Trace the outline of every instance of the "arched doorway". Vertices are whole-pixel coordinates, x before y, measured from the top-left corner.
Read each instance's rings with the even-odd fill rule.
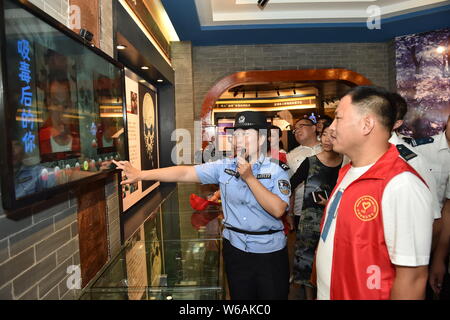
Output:
[[[266,82],[273,82],[314,81],[328,81],[332,80],[345,81],[357,85],[372,85],[371,81],[362,75],[353,71],[345,69],[307,69],[305,70],[285,70],[263,71],[244,71],[235,73],[225,77],[220,80],[209,90],[204,99],[202,104],[201,113],[202,124],[209,124],[210,120],[209,115],[216,102],[224,92],[231,88],[239,85]]]

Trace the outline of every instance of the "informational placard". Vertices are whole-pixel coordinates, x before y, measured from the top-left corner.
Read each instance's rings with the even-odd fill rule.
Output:
[[[126,69],[125,74],[125,83],[127,114],[127,125],[129,156],[129,160],[132,166],[141,170],[147,170],[159,168],[158,123],[157,93],[155,88],[137,75]],[[141,181],[134,184],[122,186],[123,212],[127,210],[148,194],[158,186],[160,182],[154,181]],[[125,179],[124,174],[121,179]]]
[[[131,245],[127,247],[125,255],[126,255],[126,261],[128,285],[129,290],[128,295],[129,300],[141,300],[145,294],[148,284],[147,265],[145,233],[143,228],[139,229],[130,241]]]

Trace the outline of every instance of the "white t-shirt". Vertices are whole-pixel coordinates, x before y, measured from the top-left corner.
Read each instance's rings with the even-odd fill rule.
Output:
[[[71,136],[70,139],[68,143],[64,145],[62,145],[56,142],[52,136],[50,139],[52,150],[53,153],[59,152],[63,152],[72,151],[72,142],[73,140]]]
[[[394,265],[408,266],[417,266],[428,265],[431,248],[433,218],[432,211],[432,198],[429,190],[418,177],[411,173],[405,172],[394,177],[387,185],[383,193],[382,204],[382,214],[385,239],[391,261]],[[320,237],[316,259],[318,293],[316,297],[320,300],[330,300],[330,288],[336,219],[333,220],[325,243]],[[354,181],[363,175],[372,165],[362,167],[351,167],[336,190],[345,188]],[[329,200],[333,201],[335,195]]]

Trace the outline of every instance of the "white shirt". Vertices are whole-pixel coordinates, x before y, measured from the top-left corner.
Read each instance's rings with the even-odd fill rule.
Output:
[[[395,177],[387,184],[382,197],[382,213],[385,239],[391,262],[396,265],[407,266],[420,266],[428,264],[431,248],[433,218],[431,210],[432,197],[430,192],[423,182],[413,174],[408,172],[403,172]],[[336,220],[333,220],[325,243],[321,237],[318,246],[316,260],[318,293],[316,297],[320,300],[330,300],[330,289]],[[336,190],[345,188],[354,181],[363,175],[372,165],[356,168],[352,166]],[[335,193],[330,200],[333,201]]]
[[[323,151],[322,147],[320,143],[319,143],[312,147],[310,147],[301,145],[297,147],[292,150],[286,155],[287,159],[288,167],[289,165],[290,169],[289,175],[292,176],[296,171],[300,165],[306,158],[317,154]]]
[[[290,151],[286,156],[288,166],[290,167],[289,172],[290,178],[295,173],[303,161],[308,157],[315,155],[323,151],[321,144],[317,144],[311,148],[311,147],[301,145]],[[295,215],[300,215],[301,213],[304,194],[304,183],[301,183],[295,190],[295,202],[293,211]]]
[[[427,184],[432,196],[433,210],[432,209],[434,219],[438,219],[441,218],[441,212],[442,206],[438,198],[438,194],[437,190],[436,181],[434,177],[431,172],[431,168],[422,154],[418,152],[411,146],[405,142],[394,132],[388,142],[396,146],[400,144],[404,146],[416,154],[417,156],[407,161],[403,157],[402,159],[408,163],[424,180]]]
[[[102,139],[102,146],[105,147],[109,147],[113,146],[113,139],[109,140],[105,139],[105,136],[103,136]]]
[[[435,142],[414,147],[413,150],[418,150],[425,158],[432,173],[435,178],[437,190],[437,195],[441,210],[442,209],[446,195],[446,190],[450,185],[449,181],[450,171],[450,149],[444,131],[440,134],[432,137]]]
[[[72,137],[70,137],[70,139],[68,143],[64,145],[62,145],[56,142],[52,136],[51,135],[50,139],[52,151],[54,153],[59,152],[63,152],[72,151]]]

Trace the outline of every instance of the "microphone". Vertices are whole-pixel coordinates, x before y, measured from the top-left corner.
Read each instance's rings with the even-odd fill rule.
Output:
[[[242,148],[240,153],[240,157],[242,158],[244,157],[246,152],[246,148]],[[237,169],[238,164],[236,164],[236,172],[235,177],[238,178],[240,177],[240,174]],[[248,161],[247,158],[248,158],[247,156],[246,161]]]

